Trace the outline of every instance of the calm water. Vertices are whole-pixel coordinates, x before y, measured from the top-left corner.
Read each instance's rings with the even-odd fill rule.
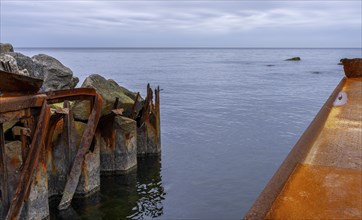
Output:
[[[21,49],[20,51],[29,56],[42,53],[54,56],[71,69],[83,81],[86,76],[92,73],[99,73],[108,78],[115,79],[120,85],[144,94],[147,81],[162,88],[161,98],[162,158],[139,161],[137,169],[124,176],[102,178],[101,191],[85,202],[74,204],[73,208],[64,213],[54,213],[53,218],[122,219],[127,217],[137,219],[156,217],[163,219],[240,219],[247,211],[263,188],[344,75],[342,66],[336,65],[342,57],[362,57],[361,49]],[[303,60],[299,62],[287,62],[282,60],[299,55]]]

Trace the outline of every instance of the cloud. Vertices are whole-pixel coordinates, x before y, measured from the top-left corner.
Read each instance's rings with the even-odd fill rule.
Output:
[[[183,35],[230,35],[263,30],[267,33],[268,31],[303,30],[307,31],[322,30],[328,30],[340,27],[347,29],[361,29],[361,1],[336,2],[316,1],[269,1],[148,1],[33,1],[29,2],[19,1],[3,1],[1,11],[1,33],[2,37],[12,36],[9,32],[19,32],[24,29],[29,32],[53,34],[86,35],[95,34],[101,36],[109,34],[120,35],[127,33],[140,33],[162,35],[169,33],[179,33]]]

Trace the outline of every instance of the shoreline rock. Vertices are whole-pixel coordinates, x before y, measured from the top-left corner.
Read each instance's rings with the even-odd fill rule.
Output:
[[[101,115],[104,116],[110,114],[114,108],[116,98],[120,99],[116,108],[124,108],[123,116],[129,117],[133,114],[132,109],[134,105],[136,96],[128,90],[118,85],[115,81],[106,79],[102,76],[98,74],[92,74],[85,79],[81,87],[82,88],[93,88],[102,96],[103,100],[102,111]],[[74,106],[74,117],[78,120],[85,120],[89,117],[90,109],[89,102],[85,101],[76,102]],[[142,98],[138,98],[136,105],[136,115],[140,110],[141,106]]]
[[[74,89],[79,81],[78,77],[73,77],[73,73],[72,70],[65,66],[59,61],[53,57],[43,54],[32,56],[32,60],[37,64],[42,66],[44,71],[44,76],[43,91],[50,91],[68,89]]]

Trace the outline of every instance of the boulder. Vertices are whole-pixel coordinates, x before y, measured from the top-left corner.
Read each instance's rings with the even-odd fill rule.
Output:
[[[67,89],[71,89],[75,87],[79,80],[77,77],[73,77],[73,73],[68,67],[64,66],[61,62],[54,58],[50,56],[44,54],[41,54],[37,55],[32,57],[32,58],[35,63],[39,64],[43,67],[44,73],[44,77],[43,90],[46,91],[50,91]]]
[[[0,43],[0,53],[14,52],[13,46],[11,44],[7,43]]]
[[[285,60],[286,61],[299,61],[302,59],[299,57],[294,57],[290,58]]]
[[[112,80],[107,80],[103,77],[97,74],[93,74],[86,78],[81,87],[84,88],[93,88],[101,95],[103,99],[103,103],[101,113],[102,117],[103,116],[110,114],[113,109],[116,98],[120,99],[119,100],[117,108],[123,108],[124,110],[123,115],[129,118],[132,114],[132,109],[134,104],[135,94],[121,87],[116,83]],[[74,111],[74,117],[79,120],[87,120],[89,116],[90,112],[90,105],[88,101],[82,101],[80,102],[76,102],[73,109]],[[138,98],[138,102],[142,102],[142,98]],[[141,105],[140,106],[136,111],[140,111]]]
[[[17,63],[16,59],[12,56],[11,55],[2,53],[0,56],[0,70],[2,70],[14,73],[21,75],[29,76],[27,69],[24,69],[20,70]]]
[[[18,52],[10,52],[12,53],[7,53],[16,59],[19,69],[27,69],[29,73],[30,76],[36,78],[40,79],[44,79],[44,70],[43,65],[40,64],[33,61],[32,58],[29,57]]]

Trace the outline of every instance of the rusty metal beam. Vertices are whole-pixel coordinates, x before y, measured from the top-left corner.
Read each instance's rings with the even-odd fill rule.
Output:
[[[0,97],[0,114],[8,112],[11,112],[29,108],[34,107],[41,107],[46,96],[45,94],[36,94],[38,95],[34,95],[15,97]]]
[[[41,153],[42,148],[43,149],[47,135],[48,128],[48,124],[50,117],[50,107],[44,102],[42,107],[41,114],[39,118],[34,136],[22,170],[21,171],[18,184],[12,200],[10,206],[6,219],[9,220],[18,219],[23,207],[25,199],[28,195],[32,181],[34,173],[37,167]]]
[[[17,74],[0,70],[0,91],[5,95],[16,95],[33,94],[39,91],[39,90],[43,83],[43,80],[38,79],[31,77]],[[9,67],[8,70],[10,70]]]
[[[91,145],[101,113],[102,100],[101,96],[95,93],[94,105],[93,105],[91,114],[90,114],[86,129],[83,134],[80,145],[69,175],[67,181],[61,201],[58,207],[61,210],[65,209],[69,206],[71,202],[80,178],[82,166],[84,159],[85,154],[88,152]]]
[[[64,119],[63,132],[64,136],[62,137],[64,138],[63,140],[65,144],[65,156],[66,164],[68,164],[70,166],[72,158],[71,157],[71,149],[74,147],[72,146],[71,133],[72,123],[74,119],[70,108],[70,104],[68,100],[65,100],[63,106],[66,109],[68,109],[68,114],[64,115]]]
[[[45,93],[48,105],[49,104],[51,104],[63,102],[67,100],[69,101],[80,100],[93,100],[94,98],[97,94],[95,89],[89,88],[78,88],[76,89],[53,91]]]

